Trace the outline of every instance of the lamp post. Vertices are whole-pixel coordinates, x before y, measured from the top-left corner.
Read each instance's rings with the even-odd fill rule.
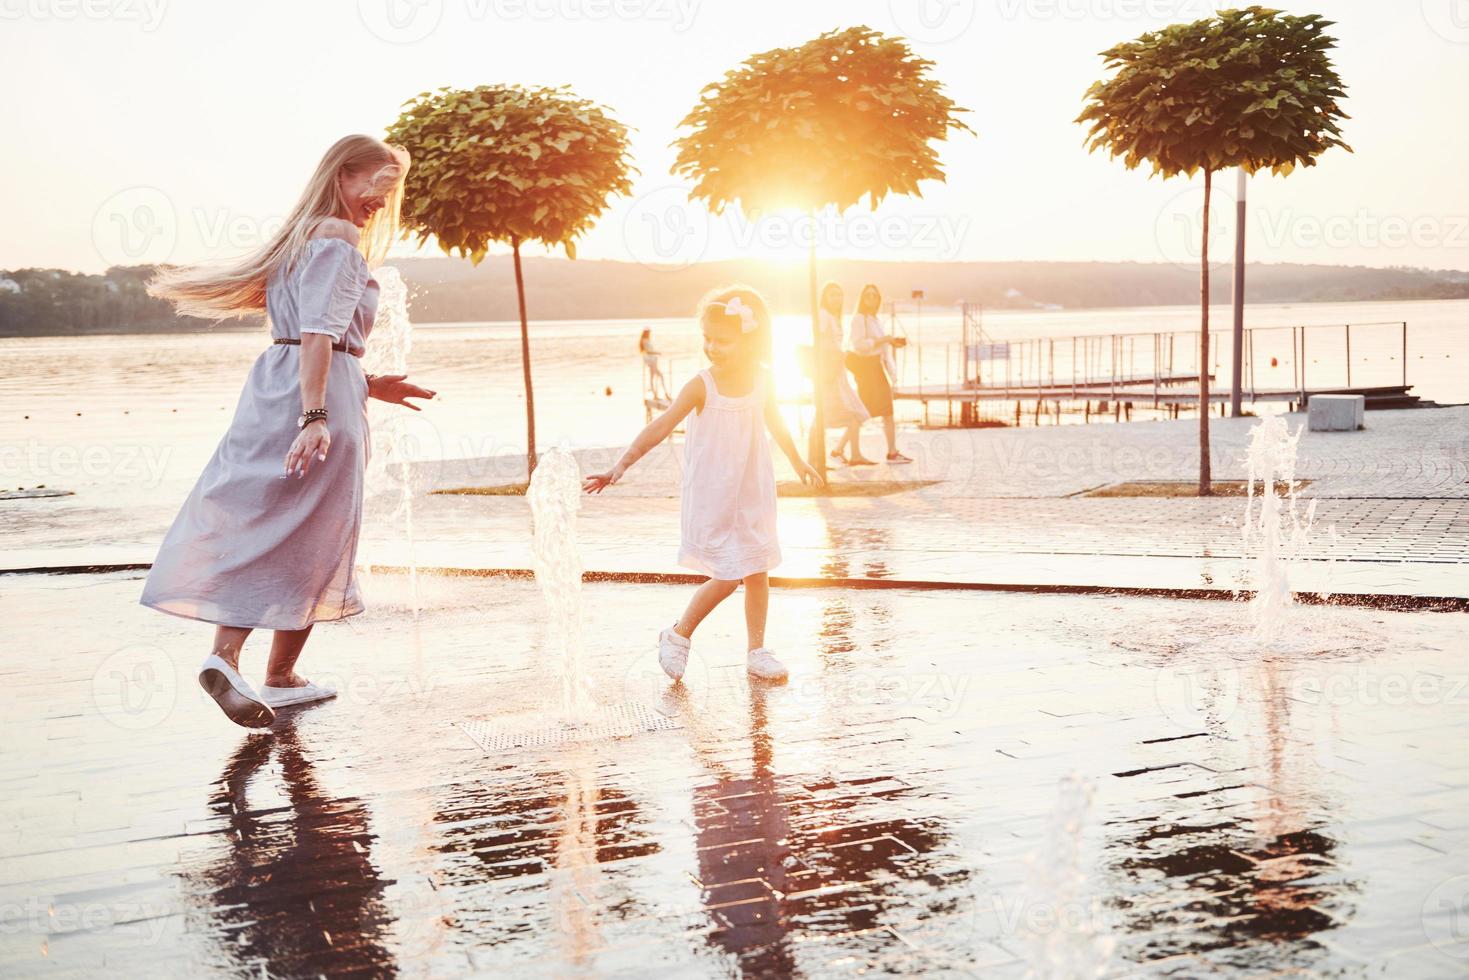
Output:
[[[1246,209],[1247,174],[1241,166],[1237,171],[1236,200],[1236,232],[1233,285],[1233,351],[1231,369],[1231,417],[1241,416],[1245,266]]]

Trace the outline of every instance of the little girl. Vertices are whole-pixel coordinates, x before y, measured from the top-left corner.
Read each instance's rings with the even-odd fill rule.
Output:
[[[712,365],[686,384],[669,408],[638,435],[611,471],[586,477],[584,490],[597,493],[619,480],[631,465],[662,442],[693,411],[686,433],[682,502],[682,539],[678,563],[711,577],[695,593],[679,621],[659,635],[659,664],[675,682],[683,677],[694,631],[705,617],[744,582],[748,642],[747,669],[753,677],[780,682],[788,676],[785,666],[763,645],[768,605],[768,571],[781,563],[775,520],[776,492],[767,429],[804,483],[822,484],[821,476],[800,457],[778,410],[768,367],[771,345],[770,315],[762,297],[750,287],[732,286],[711,291],[700,303],[699,314],[705,353]]]

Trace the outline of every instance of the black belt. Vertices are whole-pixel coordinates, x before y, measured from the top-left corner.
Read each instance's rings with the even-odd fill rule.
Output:
[[[298,346],[302,343],[299,339],[281,338],[275,338],[273,343],[279,345],[289,345]],[[345,352],[352,353],[344,341],[332,343],[332,350],[338,352]],[[354,353],[354,356],[362,356]]]

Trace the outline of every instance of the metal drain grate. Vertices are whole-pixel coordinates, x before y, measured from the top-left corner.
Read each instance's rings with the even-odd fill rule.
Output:
[[[499,753],[510,749],[548,747],[577,742],[619,739],[649,732],[675,730],[683,726],[677,721],[639,702],[618,702],[598,706],[580,723],[562,722],[544,712],[498,719],[476,719],[455,723],[475,744],[488,754]]]

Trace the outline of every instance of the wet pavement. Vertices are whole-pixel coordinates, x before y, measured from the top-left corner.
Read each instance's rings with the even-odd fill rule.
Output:
[[[784,577],[902,581],[968,585],[1223,591],[1252,587],[1252,550],[1241,534],[1246,504],[1242,498],[1095,498],[1075,496],[1102,485],[1141,480],[1187,481],[1195,477],[1197,428],[1186,421],[1001,430],[902,431],[913,465],[834,470],[832,479],[850,489],[872,481],[907,482],[912,486],[885,495],[782,499],[779,515]],[[1295,475],[1302,480],[1301,509],[1314,506],[1314,531],[1297,549],[1292,584],[1300,592],[1466,599],[1469,591],[1469,408],[1373,412],[1364,432],[1301,434]],[[432,489],[498,485],[523,477],[520,457],[445,459],[428,419],[406,416],[374,435],[380,456],[419,459],[407,469],[387,464],[372,474],[361,558],[370,563],[482,569],[529,568],[529,512],[521,497],[433,495]],[[148,563],[197,472],[175,459],[166,479],[142,496],[110,486],[79,486],[75,497],[0,502],[0,531],[8,542],[0,567],[16,569]],[[622,574],[676,572],[680,446],[675,442],[659,447],[604,496],[586,500],[578,530],[588,570]],[[1254,419],[1217,419],[1213,427],[1217,479],[1244,478],[1243,448]],[[584,472],[607,466],[620,449],[578,450]]]
[[[642,705],[677,727],[619,739],[566,741],[488,754],[466,735],[465,723],[539,725],[554,734],[558,665],[543,658],[546,626],[532,582],[420,576],[415,605],[404,579],[376,577],[366,615],[316,629],[302,672],[342,688],[337,701],[284,716],[270,734],[248,734],[227,724],[192,680],[209,627],[141,611],[139,574],[6,577],[0,603],[12,656],[4,667],[0,827],[0,971],[7,975],[207,975],[846,976],[870,972],[935,976],[1314,976],[1461,977],[1469,970],[1469,679],[1463,663],[1464,616],[1338,608],[1299,609],[1279,641],[1253,641],[1243,604],[1130,598],[819,588],[773,592],[770,641],[792,668],[789,685],[752,687],[743,676],[740,604],[721,607],[698,634],[686,684],[669,686],[655,667],[651,637],[686,601],[687,587],[588,585],[583,592],[588,671],[600,703]],[[246,674],[259,680],[265,638],[246,648]]]

